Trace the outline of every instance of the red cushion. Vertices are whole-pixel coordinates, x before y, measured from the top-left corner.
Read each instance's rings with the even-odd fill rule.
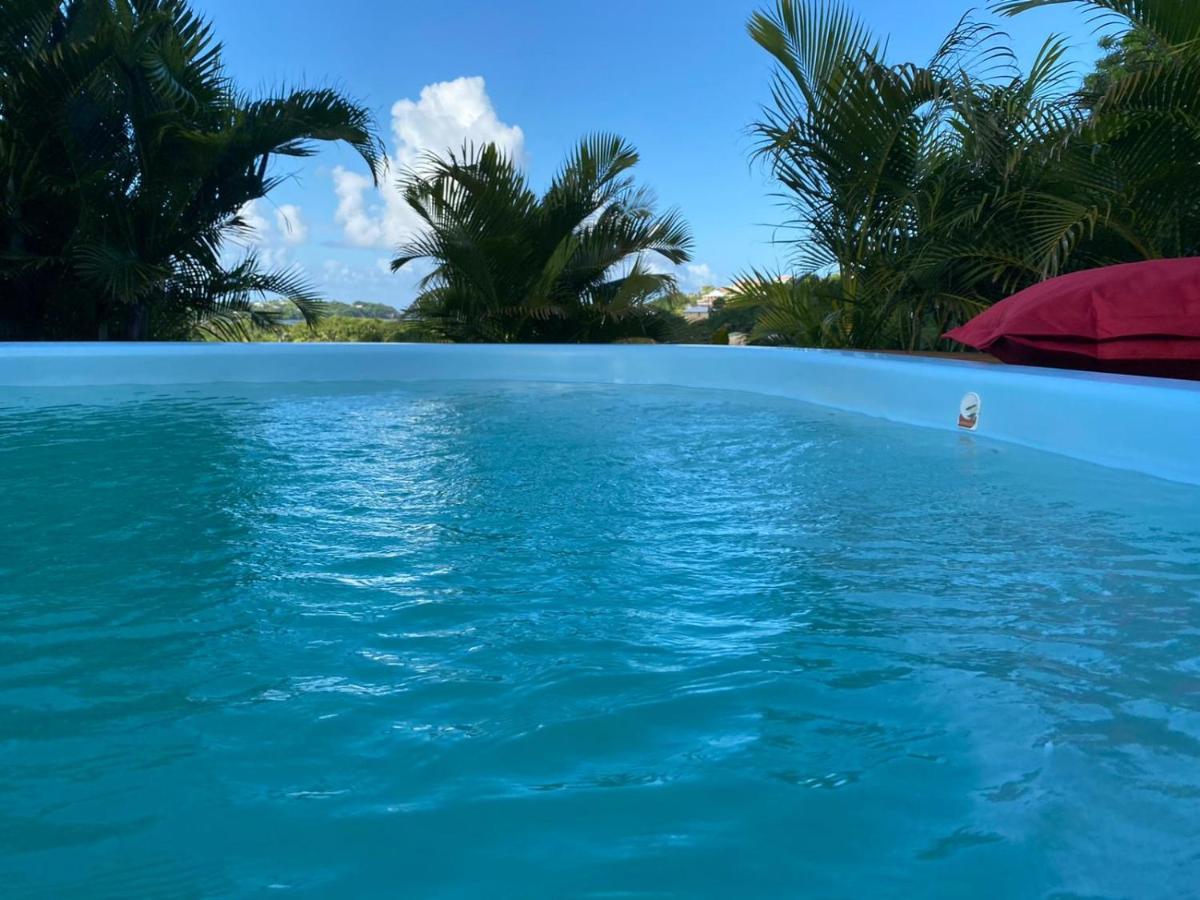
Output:
[[[1003,362],[1200,380],[1200,257],[1133,263],[1077,272],[1043,282],[997,303],[964,325],[944,336],[996,356]]]

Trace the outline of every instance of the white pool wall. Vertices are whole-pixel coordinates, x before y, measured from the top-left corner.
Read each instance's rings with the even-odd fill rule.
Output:
[[[0,403],[6,388],[56,386],[443,380],[503,380],[660,385],[745,391],[788,398],[918,426],[957,432],[960,401],[968,391],[980,395],[981,413],[972,438],[1008,442],[1177,481],[1200,485],[1200,383],[856,352],[719,346],[358,344],[0,344]]]

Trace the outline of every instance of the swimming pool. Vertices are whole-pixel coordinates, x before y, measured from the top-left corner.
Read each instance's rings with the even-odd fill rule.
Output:
[[[8,895],[251,895],[273,890],[304,896],[1180,896],[1200,878],[1200,488],[987,439],[967,430],[918,428],[777,396],[693,387],[494,378],[382,381],[270,383],[224,367],[230,383],[121,385],[92,367],[88,387],[65,366],[6,389],[0,419],[4,513],[0,520],[0,877]],[[982,388],[982,417],[1006,402]]]

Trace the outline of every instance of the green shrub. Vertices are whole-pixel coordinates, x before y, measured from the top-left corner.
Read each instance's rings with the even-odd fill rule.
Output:
[[[312,327],[302,323],[281,326],[275,329],[257,328],[250,333],[250,339],[259,342],[290,342],[299,343],[322,342],[422,342],[437,341],[440,337],[421,324],[405,320],[370,319],[346,316],[332,316],[320,320]],[[211,336],[205,339],[216,340]]]

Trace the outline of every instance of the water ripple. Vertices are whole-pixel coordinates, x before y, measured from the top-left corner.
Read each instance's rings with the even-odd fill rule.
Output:
[[[492,384],[31,391],[5,398],[0,417],[0,879],[11,896],[241,896],[280,891],[306,895],[393,896],[1181,896],[1200,875],[1200,491],[953,435],[910,429],[767,398],[661,389]]]

